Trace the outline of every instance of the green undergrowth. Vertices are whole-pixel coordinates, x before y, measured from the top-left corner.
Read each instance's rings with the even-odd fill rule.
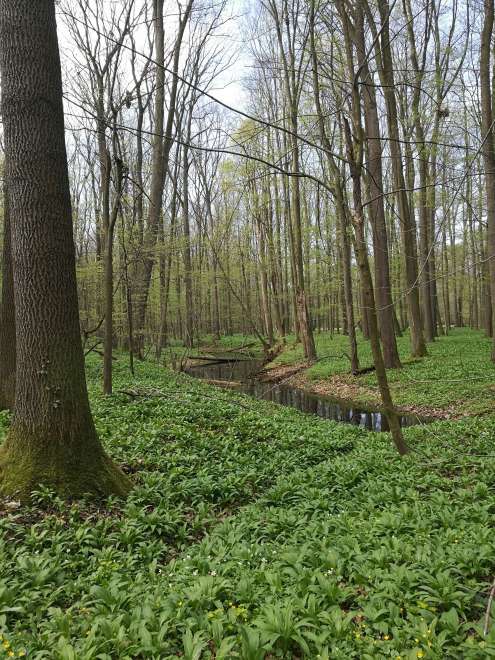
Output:
[[[397,339],[403,368],[387,371],[395,404],[402,406],[420,406],[442,409],[452,409],[456,413],[481,413],[493,410],[495,403],[495,367],[490,359],[491,341],[480,332],[467,329],[453,329],[448,336],[442,336],[428,346],[428,356],[415,360],[410,358],[410,345],[408,333]],[[363,387],[363,393],[354,395],[362,402],[369,400],[369,390],[377,390],[376,376],[372,373],[354,377],[350,375],[350,363],[346,356],[349,352],[348,337],[319,332],[315,337],[319,361],[305,372],[309,380],[324,380],[336,374],[344,376],[348,383]],[[287,348],[275,361],[275,365],[291,365],[303,361],[302,346],[289,343]],[[359,335],[358,345],[361,367],[372,366],[370,344]]]
[[[208,386],[147,364],[137,364],[138,376],[131,380],[122,361],[116,364],[116,395],[104,398],[99,392],[99,363],[92,359],[88,367],[92,403],[98,430],[109,452],[137,483],[127,501],[65,503],[48,492],[37,492],[30,506],[4,501],[0,519],[0,654],[66,660],[146,658],[225,659],[319,658],[346,659],[483,658],[495,656],[495,624],[484,637],[482,628],[490,586],[495,573],[495,537],[493,526],[495,475],[495,416],[407,429],[407,439],[414,451],[402,460],[395,454],[387,434],[373,434]]]

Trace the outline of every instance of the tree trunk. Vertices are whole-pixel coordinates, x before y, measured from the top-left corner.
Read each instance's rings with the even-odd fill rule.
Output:
[[[357,10],[355,23],[356,27],[356,39],[358,54],[358,61],[364,83],[362,87],[367,153],[367,166],[366,171],[370,200],[369,215],[371,222],[373,242],[375,281],[375,294],[380,334],[383,348],[383,358],[387,368],[401,368],[394,326],[394,309],[391,292],[388,239],[385,217],[382,158],[382,145],[375,89],[367,62],[362,10]]]
[[[165,94],[165,82],[164,53],[165,41],[163,11],[164,7],[164,0],[156,0],[154,13],[155,37],[156,91],[154,115],[154,137],[152,159],[152,179],[151,186],[148,224],[144,239],[145,253],[143,260],[140,287],[140,294],[136,302],[137,312],[137,331],[142,351],[144,342],[144,333],[147,305],[152,273],[155,261],[155,251],[163,202],[162,200],[171,149],[173,141],[172,135],[173,123],[175,113],[178,88],[178,74],[182,41],[186,27],[190,17],[193,0],[189,0],[179,24],[177,37],[174,46],[174,52],[172,69],[174,74],[172,78],[167,119],[164,134],[165,114],[164,110]]]
[[[421,357],[427,354],[424,336],[419,298],[418,279],[417,243],[415,222],[410,209],[406,189],[401,149],[401,142],[398,124],[397,108],[392,53],[390,43],[389,16],[390,10],[388,0],[378,0],[378,7],[381,19],[380,34],[380,57],[378,57],[380,78],[383,85],[390,142],[390,150],[394,183],[396,188],[406,275],[408,311],[411,339],[411,352],[414,357]]]
[[[490,294],[492,313],[490,327],[494,328],[493,313],[495,306],[495,141],[493,127],[493,115],[491,79],[491,60],[492,38],[494,18],[494,0],[484,0],[484,20],[481,38],[480,65],[481,111],[482,123],[483,157],[485,169],[485,181],[487,208],[487,239],[485,259],[488,263]],[[495,332],[491,332],[493,336],[491,358],[495,362]]]
[[[359,360],[355,327],[354,308],[353,302],[351,252],[350,241],[348,233],[347,210],[345,199],[345,193],[342,187],[342,178],[332,153],[332,147],[326,131],[325,121],[321,101],[317,54],[315,38],[315,1],[311,1],[310,27],[310,42],[313,70],[313,87],[320,137],[323,145],[326,150],[326,157],[329,169],[333,176],[335,184],[335,204],[337,219],[337,233],[340,239],[343,271],[342,285],[345,303],[343,307],[346,328],[349,339],[351,358],[351,369],[354,374],[359,370]]]
[[[7,164],[7,178],[12,216],[15,220],[12,233],[17,354],[16,394],[13,420],[5,443],[0,452],[0,492],[24,497],[41,484],[54,488],[59,494],[74,496],[89,493],[102,495],[127,493],[131,484],[106,456],[97,436],[89,406],[84,370],[84,360],[80,335],[70,194],[64,132],[61,73],[56,28],[54,0],[0,0],[0,66],[3,88],[3,115]]]
[[[183,185],[182,189],[183,205],[183,252],[182,250],[184,273],[185,303],[185,328],[184,343],[187,348],[192,348],[194,344],[194,313],[193,294],[192,271],[190,224],[189,201],[189,149],[184,145],[182,154],[183,156]],[[189,115],[186,142],[190,141],[192,114]]]
[[[2,269],[2,292],[0,322],[0,409],[12,409],[14,405],[15,389],[16,355],[15,320],[15,314],[13,280],[12,255],[10,212],[9,194],[8,187],[4,183],[4,235]]]

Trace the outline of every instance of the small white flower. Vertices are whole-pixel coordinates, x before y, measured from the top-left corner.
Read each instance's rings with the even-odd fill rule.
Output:
[[[20,508],[21,504],[21,502],[19,501],[9,501],[4,504],[4,507],[9,510],[14,510]]]

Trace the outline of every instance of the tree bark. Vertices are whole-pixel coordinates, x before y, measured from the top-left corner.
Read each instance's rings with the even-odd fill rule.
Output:
[[[12,409],[14,405],[15,389],[16,355],[15,322],[15,313],[13,279],[11,232],[9,195],[8,187],[4,183],[4,235],[2,269],[2,292],[0,322],[0,409]]]
[[[427,354],[420,307],[418,281],[417,242],[415,221],[411,213],[406,191],[397,109],[393,63],[390,41],[389,18],[390,10],[388,0],[378,0],[378,7],[381,21],[380,30],[380,49],[376,48],[378,69],[384,90],[385,101],[390,143],[393,178],[397,193],[397,199],[405,264],[405,270],[407,289],[408,312],[411,338],[411,352],[414,357],[421,357]],[[366,13],[370,14],[369,6]]]
[[[7,164],[7,177],[12,215],[15,219],[12,232],[17,353],[17,369],[14,417],[5,443],[0,451],[0,492],[25,496],[42,483],[63,495],[77,496],[86,493],[102,495],[127,493],[131,484],[105,454],[97,436],[89,406],[84,370],[84,360],[80,335],[70,194],[64,132],[61,72],[56,28],[54,0],[0,0],[0,67],[3,84],[3,115]]]
[[[165,85],[164,52],[165,42],[163,12],[164,8],[164,0],[155,0],[155,9],[154,14],[155,34],[156,91],[154,114],[154,137],[152,159],[152,175],[148,224],[144,239],[144,253],[139,295],[136,302],[137,312],[137,333],[140,344],[141,358],[144,345],[144,334],[147,305],[152,273],[155,261],[155,251],[163,202],[163,194],[173,140],[172,132],[177,99],[178,85],[178,74],[182,41],[187,24],[189,20],[194,0],[190,0],[180,19],[177,37],[174,47],[173,70],[166,127],[164,106],[165,100]]]
[[[367,153],[366,174],[371,202],[369,206],[369,215],[371,222],[373,242],[375,282],[375,294],[380,334],[383,348],[383,357],[386,368],[400,368],[401,364],[397,344],[394,325],[394,308],[391,292],[388,239],[385,217],[382,156],[382,143],[374,81],[369,70],[366,53],[363,15],[361,9],[357,9],[355,16],[355,29],[359,68],[361,72],[364,115]]]

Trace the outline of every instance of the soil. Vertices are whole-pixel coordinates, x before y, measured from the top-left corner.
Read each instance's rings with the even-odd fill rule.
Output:
[[[278,365],[271,367],[267,367],[258,375],[261,381],[277,383],[285,382],[308,392],[339,399],[350,404],[360,404],[364,406],[380,406],[381,401],[378,389],[360,384],[355,382],[355,378],[350,374],[337,374],[323,380],[312,380],[305,374],[305,370],[310,367],[309,363],[301,363],[294,365]],[[397,407],[399,413],[418,415],[423,418],[443,420],[452,419],[459,419],[467,415],[459,412],[459,404],[455,403],[446,408],[437,408],[426,406],[409,405]]]

